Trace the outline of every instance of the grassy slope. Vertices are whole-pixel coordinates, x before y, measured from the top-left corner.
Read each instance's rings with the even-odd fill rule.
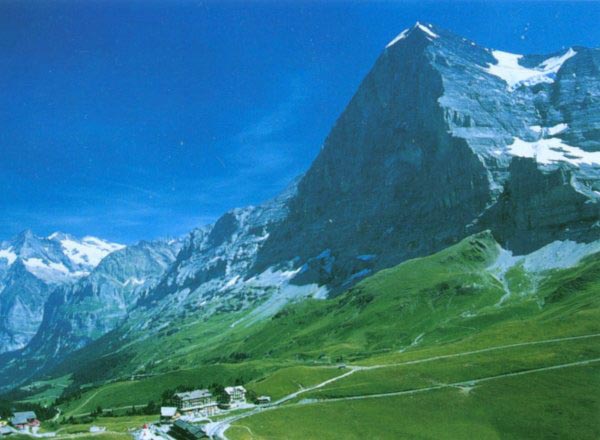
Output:
[[[379,273],[337,298],[325,301],[308,299],[282,311],[274,319],[251,325],[245,325],[243,313],[220,314],[199,322],[189,321],[175,322],[161,331],[160,337],[143,339],[123,347],[114,334],[84,350],[69,361],[68,365],[81,365],[84,371],[107,370],[99,367],[103,359],[89,363],[96,357],[93,349],[114,353],[110,371],[111,376],[127,375],[137,371],[164,371],[216,362],[227,363],[242,355],[242,359],[282,359],[321,362],[342,356],[355,358],[368,356],[375,353],[407,346],[422,332],[440,328],[446,339],[456,338],[471,331],[447,318],[458,313],[481,309],[497,302],[503,293],[501,284],[490,275],[481,271],[497,255],[497,247],[490,234],[481,234],[433,256],[409,261],[399,266]],[[387,280],[401,278],[404,283],[399,287]]]
[[[595,364],[498,379],[480,383],[468,393],[455,388],[451,388],[402,396],[293,406],[268,412],[238,421],[227,433],[231,439],[262,438],[311,438],[318,434],[319,438],[515,438],[567,438],[594,439],[600,437],[600,400],[600,364]],[[540,284],[534,296],[511,301],[504,307],[482,307],[474,317],[464,318],[465,325],[477,330],[448,344],[437,330],[427,333],[419,346],[402,353],[397,351],[371,357],[360,363],[368,365],[397,363],[507,344],[600,333],[600,258],[596,255],[588,258],[576,268],[554,272]],[[567,363],[600,358],[600,338],[590,338],[515,347],[428,362],[361,371],[316,391],[302,395],[303,399],[322,399],[408,390]],[[404,284],[402,278],[396,277],[397,286]]]
[[[340,297],[328,301],[308,300],[285,309],[269,321],[249,334],[233,335],[223,350],[245,352],[254,357],[288,357],[305,360],[333,360],[337,358],[358,359],[372,356],[376,354],[409,347],[420,334],[436,332],[437,342],[456,340],[473,331],[464,325],[460,314],[479,311],[494,305],[504,293],[501,284],[483,269],[497,256],[497,247],[490,234],[480,234],[433,256],[409,261],[391,269],[382,271],[362,282]]]
[[[600,387],[600,369],[596,367],[577,367],[567,371],[552,371],[488,382],[479,386],[467,393],[458,389],[445,389],[414,395],[286,407],[257,415],[239,422],[227,431],[227,437],[233,440],[250,439],[304,439],[308,438],[331,439],[461,439],[465,438],[488,439],[532,439],[536,438],[555,439],[597,439],[600,435],[600,428],[597,418],[600,408],[596,394]]]
[[[339,374],[337,368],[327,367],[315,367],[297,366],[281,368],[275,364],[255,362],[229,365],[215,365],[163,374],[138,380],[115,382],[98,388],[94,388],[84,393],[81,398],[67,403],[60,407],[65,416],[75,416],[90,413],[100,406],[104,409],[120,409],[124,407],[145,405],[152,400],[159,403],[162,391],[182,385],[200,387],[206,387],[214,382],[224,384],[233,384],[238,379],[247,384],[249,389],[254,391],[258,394],[267,394],[276,399],[304,387],[316,384]]]
[[[495,259],[498,249],[490,235],[480,234],[433,256],[410,261],[372,276],[338,298],[324,301],[308,300],[288,307],[271,320],[250,326],[230,324],[241,316],[223,318],[215,324],[209,321],[187,326],[184,330],[156,341],[146,340],[148,356],[160,345],[161,358],[172,343],[175,354],[171,360],[179,365],[200,364],[241,352],[250,359],[241,363],[219,365],[229,373],[209,373],[210,369],[199,368],[170,372],[144,380],[106,385],[87,403],[94,389],[64,409],[71,412],[140,403],[157,398],[163,389],[192,384],[238,378],[253,379],[247,386],[260,394],[269,394],[276,398],[341,373],[332,368],[319,368],[317,364],[343,361],[368,365],[394,363],[499,345],[600,332],[599,318],[600,258],[592,256],[576,268],[556,272],[541,282],[535,294],[521,297],[519,293],[531,291],[533,283],[522,271],[516,270],[509,274],[509,284],[515,291],[511,300],[501,307],[496,304],[505,293],[502,284],[483,269]],[[439,419],[432,419],[427,432],[436,432],[435,420],[444,421],[457,419],[468,433],[483,438],[495,438],[509,427],[487,420],[497,411],[510,411],[509,399],[521,400],[522,417],[532,417],[538,394],[544,398],[551,393],[545,382],[522,377],[484,383],[476,388],[480,401],[462,406],[464,413],[456,415],[453,390],[441,390],[425,395],[310,405],[272,411],[237,422],[240,427],[227,431],[242,438],[251,432],[265,438],[292,438],[295,424],[305,426],[297,431],[309,437],[312,429],[342,424],[354,428],[344,434],[351,438],[360,431],[356,425],[369,426],[369,438],[391,438],[386,433],[401,431],[412,423],[399,415],[394,402],[418,400],[411,418],[433,406],[438,408]],[[358,373],[304,397],[318,398],[386,392],[537,367],[598,356],[598,340],[591,339],[563,343],[516,348],[408,367],[393,367]],[[597,401],[590,393],[598,394],[597,371],[592,366],[554,372],[538,373],[573,382],[575,394],[593,403]],[[549,411],[536,423],[551,439],[554,431],[561,433],[564,420]],[[536,384],[527,396],[512,394],[506,381]],[[362,418],[357,412],[377,415],[384,429]],[[557,406],[574,397],[562,390],[553,398]],[[134,343],[136,362],[144,362],[144,350]],[[594,431],[597,424],[581,423],[583,439],[586,429]],[[169,358],[163,358],[160,369],[169,368]],[[578,414],[587,414],[587,408],[572,408]],[[496,390],[504,394],[497,399],[489,397]],[[479,406],[490,407],[485,415]],[[447,406],[439,396],[449,399]]]
[[[238,379],[245,383],[254,378],[261,377],[269,371],[273,371],[276,367],[266,363],[250,362],[245,364],[223,365],[210,365],[197,368],[180,370],[147,378],[135,380],[114,382],[98,388],[93,388],[83,394],[81,398],[64,404],[61,409],[66,416],[85,414],[94,411],[99,405],[104,409],[115,409],[133,405],[137,406],[145,405],[152,400],[159,403],[163,390],[174,389],[180,385],[192,386],[200,388],[207,387],[213,383],[232,384]]]
[[[325,381],[340,374],[339,370],[335,367],[319,367],[295,366],[293,367],[283,368],[263,378],[254,381],[247,385],[247,388],[253,391],[258,395],[270,395],[273,401],[299,390]]]
[[[87,412],[99,404],[105,408],[142,403],[158,397],[163,390],[177,385],[211,381],[231,381],[246,371],[245,380],[257,378],[275,364],[281,367],[299,362],[326,363],[344,357],[356,359],[408,346],[421,333],[440,327],[446,329],[445,337],[455,339],[468,330],[446,318],[468,311],[489,307],[503,295],[500,284],[490,275],[480,270],[496,258],[496,243],[489,234],[481,234],[431,257],[414,260],[371,277],[340,297],[328,301],[307,300],[286,308],[271,320],[250,326],[230,326],[239,316],[216,316],[211,320],[182,326],[177,332],[164,331],[160,338],[149,338],[128,346],[114,355],[125,360],[117,365],[122,372],[135,371],[134,365],[155,366],[150,371],[172,370],[148,381],[128,382],[107,385],[99,394],[101,399],[94,398],[82,406],[96,390],[92,390],[66,408],[66,412]],[[196,366],[230,359],[233,353],[241,353],[249,358],[241,369],[238,364],[221,364],[222,369],[238,371],[236,376],[224,374],[214,379],[211,372]],[[113,371],[102,364],[106,357],[93,364],[83,363],[82,372]],[[193,366],[196,373],[183,373],[173,370]],[[401,289],[389,280],[403,279]],[[278,395],[275,388],[271,394]]]
[[[510,372],[517,372],[570,363],[590,359],[600,358],[600,338],[585,339],[503,349],[495,351],[437,360],[415,364],[408,364],[360,371],[323,388],[303,396],[305,398],[330,398],[402,391],[431,386],[489,377]]]

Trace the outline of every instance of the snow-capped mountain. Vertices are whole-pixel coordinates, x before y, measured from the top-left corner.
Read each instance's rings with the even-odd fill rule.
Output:
[[[108,242],[98,238],[90,236],[86,236],[79,240],[67,234],[56,232],[47,237],[51,240],[60,243],[63,252],[75,267],[81,268],[81,270],[89,272],[95,268],[107,255],[117,250],[125,248],[125,246],[120,244]]]
[[[94,275],[123,251],[113,253],[85,280],[70,288],[59,290],[51,304],[64,304],[45,314],[48,321],[20,360],[60,355],[53,340],[59,336],[81,347],[122,322],[121,335],[132,340],[159,336],[160,330],[191,316],[203,319],[213,314],[247,309],[246,323],[275,314],[287,302],[310,296],[319,298],[341,292],[369,274],[407,260],[436,252],[479,230],[489,229],[511,256],[527,255],[554,242],[588,243],[600,240],[600,50],[575,46],[549,55],[519,55],[483,48],[473,42],[428,24],[417,23],[390,41],[332,129],[310,170],[278,197],[262,205],[234,210],[223,215],[215,224],[192,231],[169,267],[155,276],[147,288],[131,291],[121,289],[147,277],[130,266],[105,298],[103,288],[107,280],[90,281]],[[85,298],[127,303],[111,318],[114,309]],[[57,312],[77,303],[76,313]]]
[[[58,286],[71,283],[89,274],[108,253],[123,248],[123,245],[112,243],[93,237],[86,237],[80,240],[63,233],[55,233],[48,237],[38,237],[28,230],[21,233],[13,239],[0,243],[0,353],[21,348],[26,345],[33,336],[42,320],[44,305],[51,290]]]
[[[30,273],[45,282],[50,284],[61,283],[71,279],[85,276],[98,265],[104,257],[115,250],[122,249],[124,245],[113,243],[94,237],[75,238],[67,234],[56,232],[47,237],[37,237],[31,231],[26,230],[13,239],[0,243],[0,267],[7,271],[15,261],[20,260]]]
[[[111,253],[105,257],[89,275],[75,283],[58,287],[50,295],[45,307],[44,318],[37,333],[24,351],[23,356],[35,355],[50,361],[59,353],[66,354],[85,345],[110,331],[122,323],[143,293],[155,286],[165,272],[172,264],[183,243],[179,240],[159,240],[150,242],[143,241]]]

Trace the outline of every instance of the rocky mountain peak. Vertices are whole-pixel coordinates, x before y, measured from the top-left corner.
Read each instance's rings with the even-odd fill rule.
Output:
[[[413,27],[404,30],[386,45],[386,48],[389,48],[399,42],[403,40],[410,41],[411,37],[414,38],[424,38],[431,41],[440,37],[434,30],[433,24],[422,24],[417,21]]]

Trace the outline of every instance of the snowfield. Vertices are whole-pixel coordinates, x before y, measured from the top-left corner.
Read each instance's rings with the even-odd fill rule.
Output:
[[[548,138],[530,142],[515,137],[512,144],[508,146],[511,155],[521,157],[535,159],[538,163],[546,165],[558,162],[567,162],[577,166],[584,164],[593,165],[600,165],[600,152],[588,152],[576,147],[565,144],[560,138]]]
[[[518,61],[524,56],[522,55],[496,50],[490,51],[498,63],[489,65],[485,70],[490,74],[499,77],[507,83],[507,87],[510,92],[522,85],[531,86],[540,83],[550,83],[554,82],[554,76],[558,71],[564,62],[577,54],[571,47],[567,52],[561,56],[553,57],[546,60],[534,68],[523,67]]]

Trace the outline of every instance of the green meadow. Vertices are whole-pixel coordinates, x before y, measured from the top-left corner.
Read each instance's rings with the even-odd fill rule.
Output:
[[[449,388],[403,396],[289,406],[265,412],[237,422],[225,433],[230,440],[288,439],[453,439],[582,439],[596,440],[600,435],[598,391],[600,387],[600,367],[588,366],[501,379],[480,384],[469,390]]]
[[[592,254],[575,267],[531,275],[518,265],[507,272],[504,282],[487,269],[498,257],[498,246],[489,233],[480,233],[432,256],[412,260],[371,276],[343,294],[328,300],[307,299],[287,306],[268,320],[243,326],[244,313],[221,315],[199,322],[189,321],[177,333],[166,328],[162,337],[132,342],[116,352],[128,360],[116,365],[122,379],[108,383],[91,383],[79,397],[60,406],[64,416],[89,414],[97,408],[120,409],[160,401],[163,392],[181,387],[207,387],[214,383],[225,385],[242,382],[252,393],[271,396],[273,402],[299,390],[301,394],[279,406],[236,420],[226,432],[229,439],[332,438],[484,438],[567,438],[590,439],[599,437],[600,364],[593,360],[600,359],[600,257]],[[153,416],[120,417],[138,423]],[[320,385],[341,375],[345,377]]]

